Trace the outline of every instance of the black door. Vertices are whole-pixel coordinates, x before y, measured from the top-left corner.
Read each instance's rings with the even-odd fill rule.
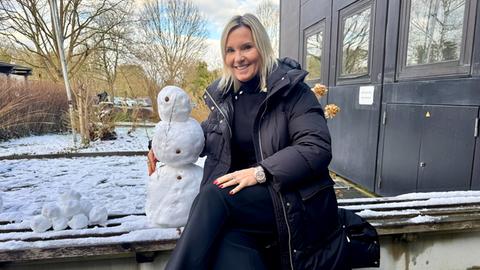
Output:
[[[419,152],[421,139],[422,121],[421,115],[423,110],[422,106],[395,104],[386,104],[384,115],[382,122],[384,126],[383,157],[377,191],[384,195],[388,195],[412,192],[416,192],[419,157]]]
[[[424,191],[468,190],[470,185],[475,144],[476,128],[476,120],[478,112],[478,107],[462,106],[424,106],[422,113],[424,115],[419,162],[419,169],[417,191]]]
[[[465,190],[469,189],[472,176],[472,168],[475,144],[478,107],[468,106],[442,106],[395,104],[386,104],[383,122],[383,150],[377,191],[383,195],[393,195],[411,192],[424,191],[436,191]]]
[[[354,181],[373,191],[375,184],[376,159],[380,116],[380,110],[383,74],[384,42],[387,2],[371,0],[334,0],[332,6],[332,27],[329,82],[330,88],[328,96],[328,102],[338,105],[341,109],[340,115],[328,122],[332,136],[333,159],[330,168],[338,174]]]

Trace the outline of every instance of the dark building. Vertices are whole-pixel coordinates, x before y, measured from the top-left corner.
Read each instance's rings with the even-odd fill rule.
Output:
[[[334,157],[331,164],[331,170],[381,195],[392,195],[410,192],[480,189],[480,141],[478,137],[478,125],[480,101],[480,4],[477,0],[281,0],[280,55],[297,59],[310,73],[307,78],[309,84],[322,83],[329,87],[328,97],[321,99],[322,103],[334,103],[342,109],[337,117],[329,121]]]
[[[12,76],[10,75],[23,76],[25,80],[28,76],[32,75],[32,68],[26,67],[21,66],[4,62],[0,62],[0,74],[2,74],[8,77]]]

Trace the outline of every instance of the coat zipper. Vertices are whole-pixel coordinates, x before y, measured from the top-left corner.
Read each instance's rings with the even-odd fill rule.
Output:
[[[289,256],[290,266],[292,270],[294,270],[293,263],[292,253],[291,240],[291,233],[290,228],[287,217],[285,206],[281,195],[278,191],[278,193],[281,203],[284,217],[287,228],[288,238]],[[259,140],[259,144],[261,160],[262,162],[264,159],[262,148],[261,135],[261,122],[267,109],[268,101],[267,99],[265,102],[265,107],[262,113],[260,118],[258,131],[259,135],[258,140]]]
[[[288,235],[289,256],[291,270],[294,270],[293,263],[292,253],[291,242],[291,233],[290,228],[287,217],[285,206],[281,194],[279,194],[279,196],[282,206],[284,217],[286,223]]]
[[[228,128],[230,133],[230,136],[232,136],[232,132],[229,121],[228,120],[225,113],[223,112],[219,106],[215,101],[208,91],[205,91],[212,101],[215,106],[219,111],[222,115],[227,123]]]

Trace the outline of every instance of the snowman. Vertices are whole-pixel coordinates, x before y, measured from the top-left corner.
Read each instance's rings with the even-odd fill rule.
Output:
[[[200,124],[189,116],[192,109],[190,99],[183,89],[173,86],[167,86],[160,91],[157,98],[159,113],[161,120],[156,126],[152,140],[152,148],[156,158],[161,163],[159,168],[150,176],[147,186],[147,194],[145,210],[148,221],[157,226],[167,228],[176,228],[185,226],[191,206],[195,197],[199,191],[200,184],[203,174],[203,169],[195,164],[204,146],[204,135]]]

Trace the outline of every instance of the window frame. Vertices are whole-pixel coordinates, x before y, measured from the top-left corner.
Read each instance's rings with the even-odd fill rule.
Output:
[[[318,79],[311,79],[309,80],[305,79],[306,83],[311,86],[317,83],[326,84],[327,79],[325,75],[325,60],[326,30],[326,18],[324,18],[305,28],[303,32],[303,51],[302,56],[303,66],[307,72],[307,66],[307,41],[308,37],[321,33],[322,33],[322,42],[321,57],[320,78]]]
[[[373,61],[373,46],[375,35],[375,0],[362,0],[364,1],[359,1],[340,10],[339,9],[338,24],[338,41],[336,63],[337,61],[336,70],[336,85],[343,85],[363,83],[371,83],[371,77]],[[341,75],[343,62],[343,50],[344,32],[345,28],[344,19],[367,10],[370,9],[370,21],[369,34],[368,57],[367,61],[368,65],[367,72],[363,74]]]
[[[400,12],[400,18],[399,37],[396,66],[397,71],[395,77],[396,81],[407,80],[413,80],[422,78],[455,77],[466,77],[471,75],[471,66],[473,51],[473,32],[475,21],[476,1],[465,0],[464,18],[462,32],[462,38],[460,46],[460,54],[458,60],[453,60],[435,63],[407,66],[408,43],[410,22],[411,0],[402,1]]]

